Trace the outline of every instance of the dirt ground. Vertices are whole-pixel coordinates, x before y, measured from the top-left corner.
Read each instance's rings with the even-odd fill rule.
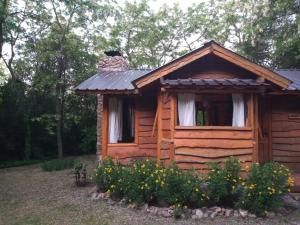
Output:
[[[0,169],[0,225],[37,225],[41,224],[70,225],[104,225],[108,224],[119,225],[123,224],[134,225],[149,225],[184,224],[188,225],[193,224],[216,224],[220,225],[259,224],[266,225],[287,224],[300,225],[300,212],[296,211],[284,217],[280,216],[270,219],[255,219],[251,218],[243,219],[218,217],[214,219],[205,218],[199,221],[195,221],[191,219],[181,220],[167,219],[149,215],[145,212],[137,210],[124,208],[120,206],[109,206],[107,203],[100,200],[94,201],[87,196],[92,186],[80,188],[74,187],[74,179],[71,170],[67,170],[55,172],[45,172],[41,170],[40,165],[34,165],[4,169]],[[96,165],[94,156],[80,157],[81,161],[88,163],[88,169],[90,173]]]

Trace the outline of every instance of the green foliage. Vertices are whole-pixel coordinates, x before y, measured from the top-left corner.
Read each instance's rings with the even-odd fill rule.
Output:
[[[10,160],[8,161],[0,161],[0,169],[4,168],[15,167],[29,165],[40,163],[43,161],[39,160]]]
[[[293,185],[293,180],[289,171],[289,169],[284,166],[277,163],[272,162],[264,165],[252,164],[248,176],[247,180],[243,184],[243,193],[237,205],[240,207],[247,209],[251,212],[257,215],[264,215],[268,211],[272,211],[278,208],[282,203],[281,197],[289,192],[290,185]]]
[[[120,164],[109,159],[104,161],[103,164],[96,169],[95,180],[99,188],[105,191],[109,191],[112,197],[126,197],[131,202],[140,203],[144,202],[153,203],[162,203],[170,205],[179,206],[200,207],[209,197],[203,193],[201,189],[201,180],[194,171],[190,171],[186,172],[179,169],[177,166],[173,165],[169,167],[165,167],[158,165],[153,161],[149,160],[136,162],[130,167],[121,166]]]
[[[45,171],[57,171],[62,170],[69,169],[73,167],[75,162],[74,159],[55,159],[53,160],[47,161],[41,164],[41,168]]]
[[[235,157],[230,157],[225,163],[224,168],[217,164],[211,164],[210,167],[211,170],[208,174],[208,184],[209,182],[208,189],[210,190],[212,199],[216,204],[224,205],[228,205],[232,206],[238,199],[241,188],[240,186],[242,179],[240,176],[241,168],[239,161]]]

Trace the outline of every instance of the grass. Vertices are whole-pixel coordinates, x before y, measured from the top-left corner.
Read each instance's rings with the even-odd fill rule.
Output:
[[[41,168],[45,171],[57,171],[67,169],[73,168],[75,161],[75,160],[71,158],[67,158],[65,159],[55,159],[48,161],[45,162],[41,164]]]
[[[0,171],[0,225],[101,225],[115,225],[124,224],[137,225],[192,224],[223,224],[221,225],[231,224],[235,225],[242,224],[258,224],[265,225],[290,224],[293,222],[300,224],[300,212],[294,212],[286,217],[277,217],[270,219],[247,219],[247,220],[232,218],[227,219],[220,217],[213,220],[207,218],[199,221],[195,221],[190,219],[176,221],[172,218],[167,219],[149,215],[142,211],[138,211],[117,206],[110,206],[102,201],[93,201],[86,195],[93,186],[77,188],[74,184],[73,175],[70,169],[60,171],[46,172],[41,169],[40,165],[26,166],[2,169]],[[88,174],[91,175],[93,169],[96,165],[96,161],[94,156],[85,156],[78,159],[88,165]]]

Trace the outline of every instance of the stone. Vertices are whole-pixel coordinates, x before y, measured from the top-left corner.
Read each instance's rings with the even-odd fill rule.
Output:
[[[99,193],[99,190],[97,186],[95,186],[89,190],[87,196],[90,197],[95,193]]]
[[[100,199],[100,194],[99,194],[95,192],[95,193],[92,194],[91,198],[92,200],[96,200]]]
[[[200,219],[203,218],[204,214],[202,210],[200,209],[196,209],[195,212],[196,219]]]
[[[203,217],[205,218],[209,217],[209,215],[207,211],[203,213]]]
[[[289,194],[286,195],[282,197],[282,198],[284,206],[295,209],[300,209],[300,202],[296,200]]]
[[[127,201],[126,200],[124,197],[123,199],[121,199],[118,203],[119,206],[125,206]]]
[[[232,213],[233,210],[231,209],[226,209],[225,212],[225,217],[230,217]]]
[[[214,206],[216,207],[211,207],[210,210],[214,211],[212,212],[217,212],[218,213],[222,211],[222,208],[220,207]]]
[[[161,216],[166,218],[174,216],[173,215],[172,210],[171,210],[168,208],[163,208],[160,213]]]
[[[128,204],[127,208],[132,209],[138,208],[136,207],[138,206],[134,203],[130,203],[132,204]]]
[[[115,205],[117,203],[115,201],[109,198],[108,197],[107,204],[110,205]]]
[[[274,218],[276,214],[273,212],[266,212],[266,217],[270,218]]]
[[[219,213],[215,211],[210,214],[210,218],[214,219],[217,215]]]
[[[153,215],[157,215],[158,213],[158,208],[153,206],[149,208],[149,213]]]
[[[142,210],[147,211],[149,207],[149,205],[147,203],[145,204],[141,207]]]
[[[248,211],[247,210],[239,209],[239,215],[243,218],[247,217],[248,213]]]
[[[278,213],[282,215],[286,215],[290,212],[284,207],[280,207],[275,211]]]
[[[256,218],[258,216],[254,215],[256,214],[248,213],[248,217],[252,218]]]
[[[235,217],[239,217],[239,212],[236,210],[233,211],[233,216]]]

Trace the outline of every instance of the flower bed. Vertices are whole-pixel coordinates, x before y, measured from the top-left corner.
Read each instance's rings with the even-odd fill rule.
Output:
[[[205,176],[193,170],[184,171],[179,169],[175,164],[165,167],[150,160],[138,161],[131,166],[124,166],[110,159],[105,160],[95,171],[95,180],[99,189],[109,195],[111,199],[116,200],[124,199],[129,204],[141,205],[146,203],[153,206],[172,207],[175,216],[185,209],[198,209],[202,207],[210,207],[215,206],[240,209],[244,209],[259,216],[265,215],[270,211],[274,211],[279,207],[281,202],[280,198],[288,192],[290,187],[293,183],[289,170],[282,165],[273,162],[263,165],[253,164],[249,169],[248,175],[245,180],[240,176],[241,170],[240,162],[234,158],[229,158],[222,167],[216,164],[210,164],[211,169],[207,176]]]

